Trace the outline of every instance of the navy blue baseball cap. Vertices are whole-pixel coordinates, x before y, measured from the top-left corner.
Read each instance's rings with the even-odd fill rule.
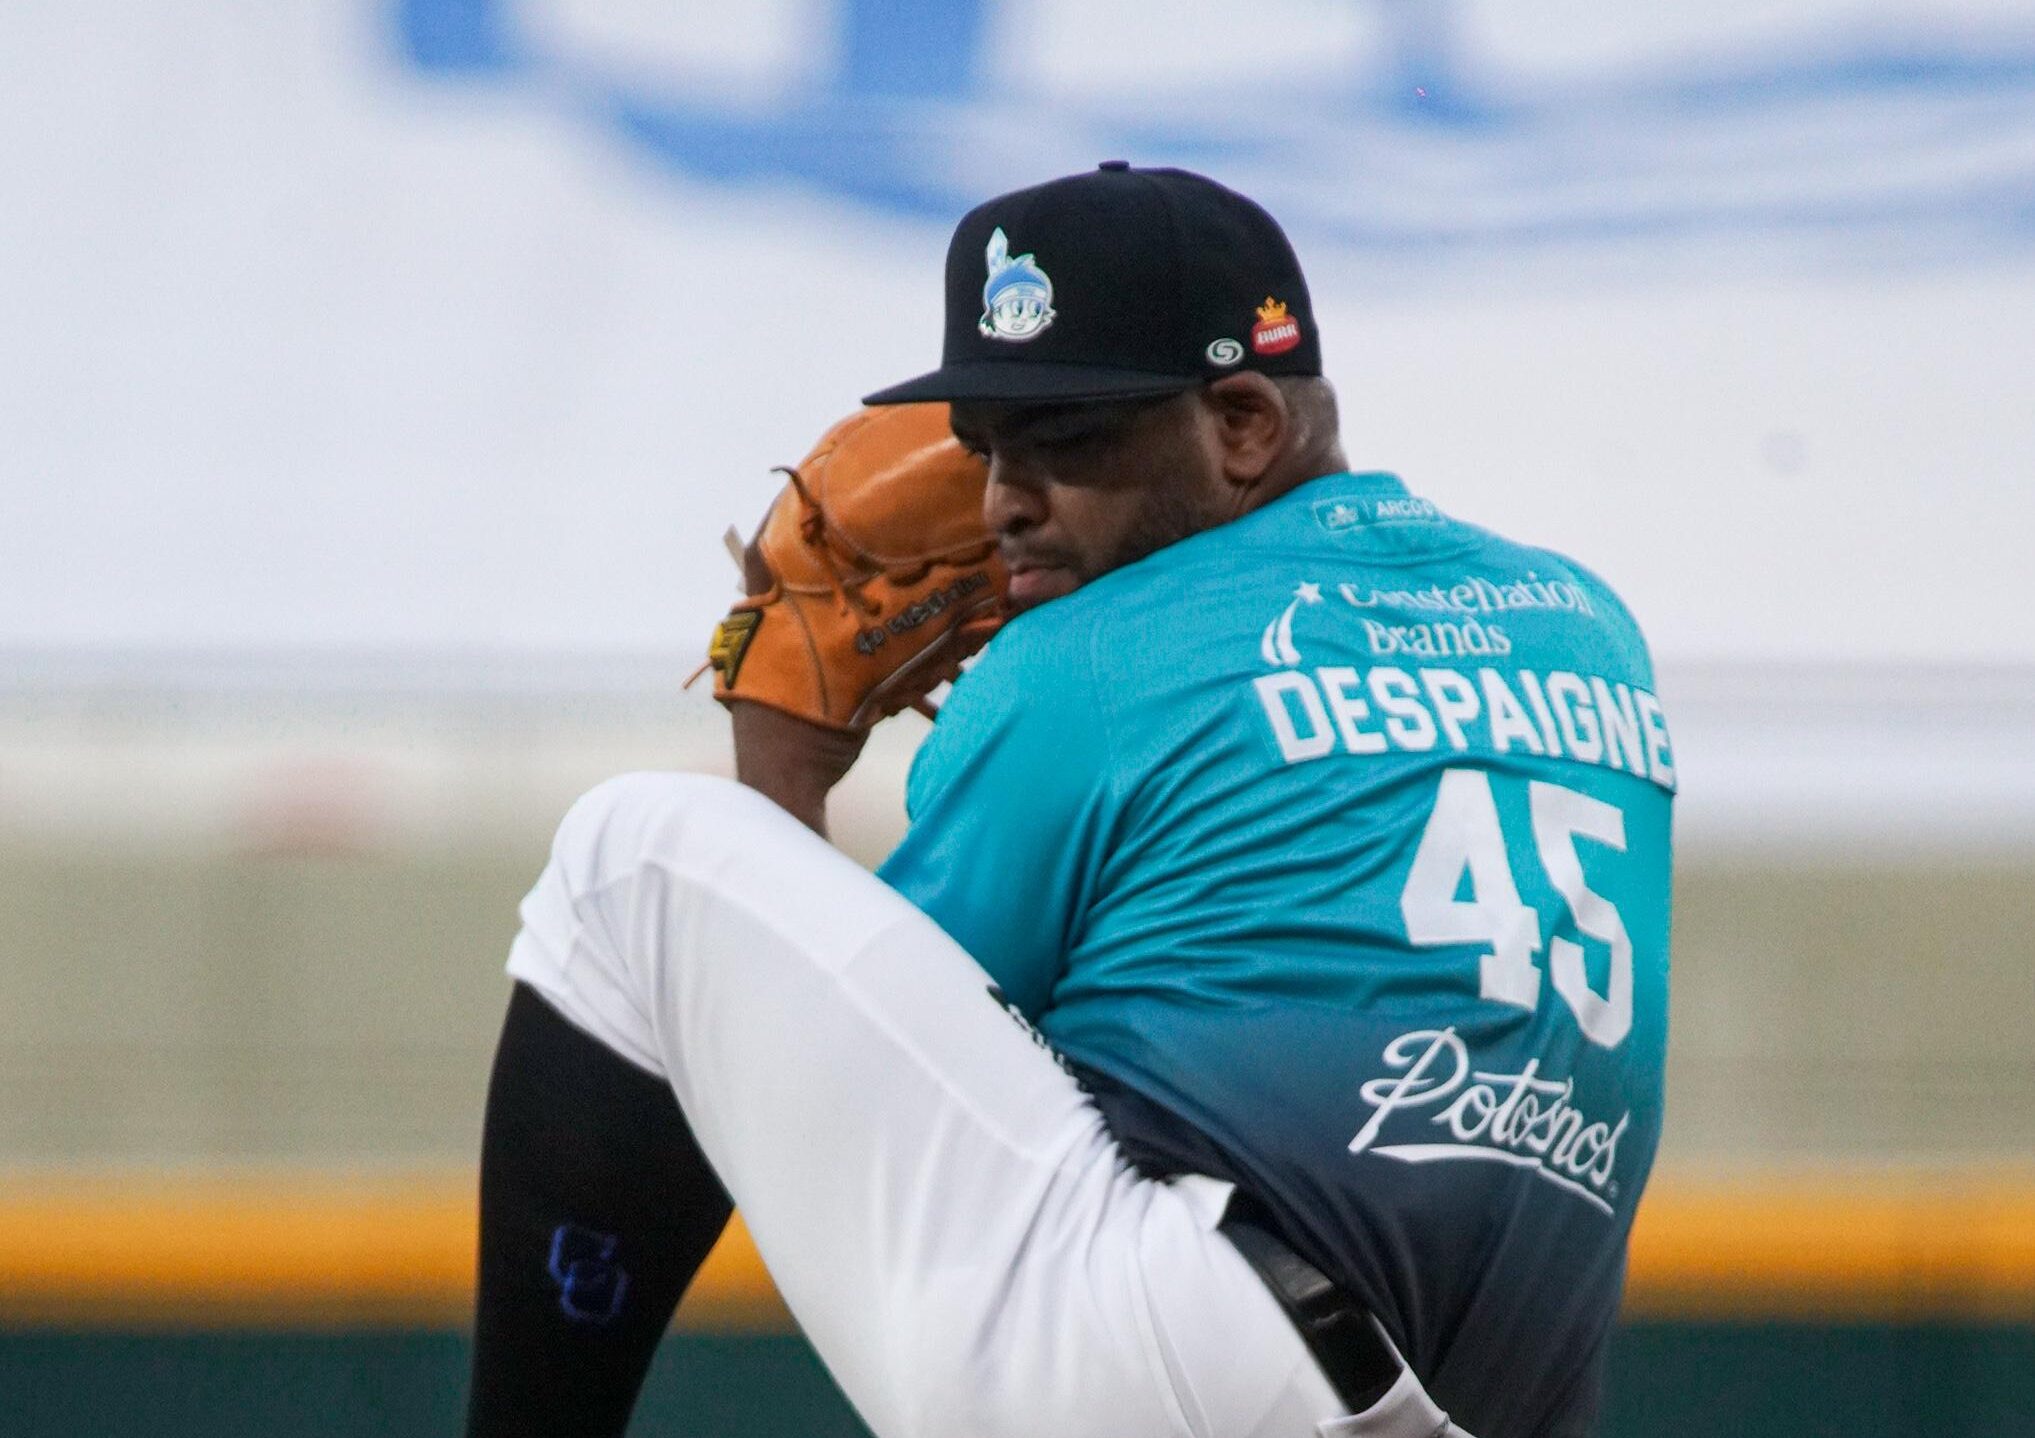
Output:
[[[941,399],[1052,403],[1167,394],[1246,369],[1273,375],[1321,375],[1320,343],[1307,287],[1292,247],[1277,222],[1256,202],[1203,176],[1182,170],[1133,168],[1123,161],[1106,161],[1096,169],[1001,196],[971,210],[955,230],[947,258],[945,335],[941,368],[865,397],[871,406]]]

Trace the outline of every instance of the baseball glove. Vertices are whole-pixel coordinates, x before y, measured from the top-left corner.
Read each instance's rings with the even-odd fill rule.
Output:
[[[1003,620],[1007,573],[981,515],[987,468],[953,439],[945,403],[867,408],[833,425],[789,477],[744,556],[749,593],[715,629],[708,653],[718,701],[760,703],[832,729],[859,733],[906,706],[925,708],[925,696],[986,642]]]

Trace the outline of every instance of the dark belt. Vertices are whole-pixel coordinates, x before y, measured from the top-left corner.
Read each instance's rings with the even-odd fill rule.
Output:
[[[1275,1231],[1261,1205],[1240,1192],[1234,1194],[1219,1227],[1221,1231],[1255,1269],[1288,1315],[1347,1410],[1357,1414],[1374,1405],[1398,1379],[1403,1368],[1374,1325],[1367,1309],[1294,1251]]]

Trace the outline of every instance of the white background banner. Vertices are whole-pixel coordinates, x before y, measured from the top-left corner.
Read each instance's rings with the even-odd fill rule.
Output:
[[[1532,7],[1471,3],[780,0],[735,6],[629,0],[296,0],[283,6],[32,0],[0,15],[0,651],[158,654],[196,650],[690,655],[733,587],[719,532],[752,524],[786,463],[859,394],[937,359],[940,262],[950,222],[974,199],[1111,156],[1204,169],[1259,196],[1287,221],[1312,278],[1354,464],[1393,469],[1450,510],[1577,555],[1628,594],[1665,660],[2035,661],[2025,590],[2035,512],[2035,25],[2019,0],[1733,2],[1667,10],[1587,0]]]

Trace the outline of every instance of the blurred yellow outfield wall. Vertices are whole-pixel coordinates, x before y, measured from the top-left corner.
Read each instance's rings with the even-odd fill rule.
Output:
[[[11,1179],[0,1185],[0,1325],[38,1324],[95,1328],[461,1326],[470,1316],[476,1224],[472,1173],[376,1177],[254,1172],[191,1177],[88,1175]],[[1639,1318],[1951,1321],[2035,1320],[2035,1168],[1994,1172],[1817,1172],[1710,1180],[1666,1179],[1648,1193],[1634,1235],[1626,1312]],[[739,1217],[700,1274],[677,1319],[681,1330],[789,1329],[790,1320]]]

